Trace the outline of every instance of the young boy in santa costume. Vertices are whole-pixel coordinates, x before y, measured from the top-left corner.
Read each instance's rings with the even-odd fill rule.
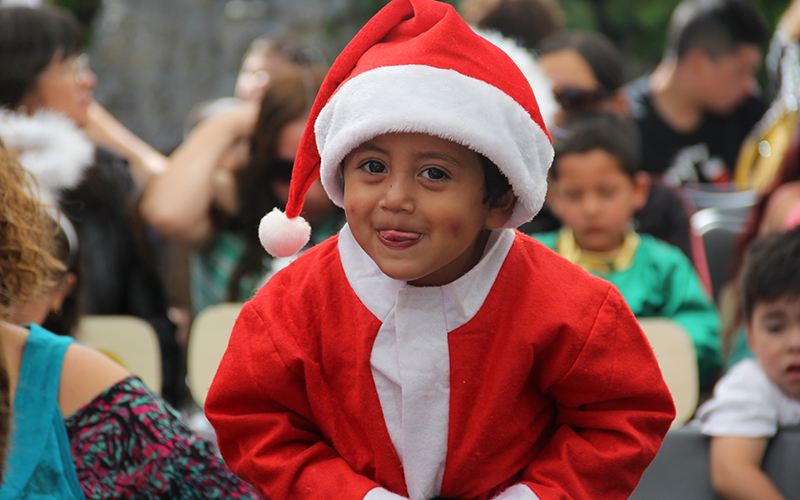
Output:
[[[504,52],[472,32],[448,4],[425,0],[393,0],[366,25],[336,60],[312,109],[296,161],[286,213],[272,212],[261,223],[262,244],[273,254],[288,255],[302,248],[308,229],[299,216],[305,191],[320,176],[329,197],[346,211],[348,222],[339,235],[309,250],[272,278],[242,310],[206,402],[206,414],[216,430],[221,451],[230,468],[271,499],[536,499],[626,499],[658,449],[675,411],[651,348],[619,293],[611,284],[591,276],[513,228],[531,219],[542,205],[553,150],[529,84]]]

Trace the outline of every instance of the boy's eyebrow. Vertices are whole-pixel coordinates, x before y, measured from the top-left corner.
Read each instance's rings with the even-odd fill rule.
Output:
[[[381,154],[388,155],[388,151],[373,144],[369,142],[362,144],[355,148],[351,152],[348,156],[354,154],[368,152],[376,152]]]
[[[415,159],[434,159],[446,162],[451,164],[454,166],[461,166],[461,162],[460,162],[454,157],[446,153],[438,151],[433,151],[429,152],[422,152],[415,155]]]

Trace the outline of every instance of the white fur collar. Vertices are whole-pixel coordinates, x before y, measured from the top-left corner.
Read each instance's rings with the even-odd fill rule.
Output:
[[[559,108],[552,91],[552,82],[539,66],[538,61],[531,51],[518,45],[515,41],[503,36],[499,31],[477,29],[473,28],[475,32],[501,49],[510,57],[523,73],[532,88],[544,122],[548,129],[554,125],[554,116]]]
[[[71,120],[61,114],[51,111],[40,111],[32,115],[0,110],[0,138],[9,150],[15,155],[22,166],[34,176],[39,186],[42,201],[49,204],[55,204],[58,198],[57,192],[62,189],[70,189],[76,187],[80,182],[86,169],[93,164],[95,148],[81,130],[77,128]]]

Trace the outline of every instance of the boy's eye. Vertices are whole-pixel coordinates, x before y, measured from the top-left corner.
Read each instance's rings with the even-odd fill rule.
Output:
[[[765,328],[768,332],[773,333],[778,333],[782,332],[785,326],[783,321],[777,320],[770,320],[765,323]]]
[[[605,188],[600,188],[599,192],[602,198],[608,199],[613,198],[616,193],[616,189],[612,187],[607,187]]]
[[[375,160],[368,160],[364,162],[358,167],[370,173],[376,174],[385,173],[386,169],[385,165],[379,161]]]
[[[428,179],[433,180],[443,180],[448,178],[448,175],[441,169],[434,167],[429,167],[422,172],[422,176]]]

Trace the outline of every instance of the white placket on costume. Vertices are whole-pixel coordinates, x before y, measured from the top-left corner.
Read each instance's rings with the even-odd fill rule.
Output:
[[[389,435],[403,465],[410,500],[425,500],[439,495],[446,463],[450,397],[450,364],[448,334],[472,319],[484,302],[515,238],[514,230],[493,230],[481,261],[469,272],[454,282],[440,287],[415,287],[385,276],[355,240],[346,224],[339,235],[339,249],[343,267],[349,283],[361,301],[382,323],[371,352],[372,371]]]

